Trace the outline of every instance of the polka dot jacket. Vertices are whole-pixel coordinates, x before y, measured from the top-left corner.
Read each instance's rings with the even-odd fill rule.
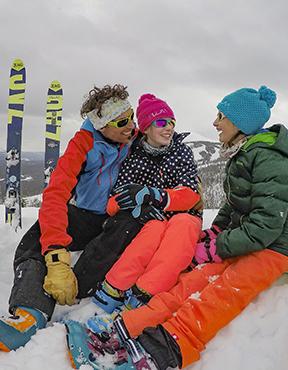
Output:
[[[200,182],[198,177],[197,168],[192,149],[182,141],[190,134],[184,133],[179,134],[175,132],[173,136],[173,144],[168,152],[161,155],[155,156],[148,154],[140,144],[140,138],[137,138],[132,146],[130,155],[126,158],[121,167],[117,182],[114,188],[124,185],[133,183],[155,187],[162,189],[174,188],[178,186],[184,186],[189,187],[196,192],[200,191]],[[185,212],[202,217],[202,212],[191,209]],[[164,213],[168,219],[181,211],[168,211]]]

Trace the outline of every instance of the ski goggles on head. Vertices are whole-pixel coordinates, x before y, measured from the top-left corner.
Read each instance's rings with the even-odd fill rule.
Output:
[[[107,123],[107,126],[119,128],[122,128],[126,126],[129,122],[134,120],[134,113],[132,110],[132,114],[131,112],[130,116],[116,120],[113,120]]]
[[[160,118],[162,119],[158,119],[152,122],[151,125],[158,128],[164,128],[168,126],[170,123],[173,127],[174,129],[176,122],[174,119],[169,118],[165,119],[167,118]]]

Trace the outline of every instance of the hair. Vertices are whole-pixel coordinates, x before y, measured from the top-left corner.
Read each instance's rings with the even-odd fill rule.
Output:
[[[115,86],[106,85],[102,88],[95,87],[91,90],[90,90],[88,94],[85,98],[85,100],[81,107],[80,114],[82,118],[86,117],[87,113],[95,109],[98,109],[97,115],[101,118],[102,117],[101,110],[102,106],[104,102],[111,98],[124,100],[128,98],[129,94],[126,89],[128,87],[118,84],[113,85]]]

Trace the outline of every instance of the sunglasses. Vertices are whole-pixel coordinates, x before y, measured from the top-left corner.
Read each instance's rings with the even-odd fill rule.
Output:
[[[108,123],[106,124],[111,127],[122,128],[126,126],[130,121],[133,121],[134,117],[134,112],[132,112],[129,117],[119,119],[117,120],[113,120]]]
[[[217,115],[216,121],[218,121],[218,122],[224,119],[225,118],[227,117],[221,112],[218,112]]]
[[[167,118],[167,119],[165,118],[161,118],[163,119],[158,119],[152,122],[151,125],[158,128],[163,128],[167,127],[170,123],[173,127],[174,129],[176,122],[174,119]]]

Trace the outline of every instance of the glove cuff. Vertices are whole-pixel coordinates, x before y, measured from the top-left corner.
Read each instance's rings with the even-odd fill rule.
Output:
[[[217,236],[221,231],[222,233],[222,229],[218,226],[216,224],[212,224],[211,229],[213,233]]]
[[[155,199],[154,203],[152,200],[152,204],[153,204],[158,208],[159,206],[162,210],[167,206],[168,200],[168,195],[167,191],[163,189],[159,189],[155,187],[150,187],[152,188],[147,187],[149,190],[153,200],[154,199]],[[152,191],[152,195],[151,193]]]
[[[109,198],[107,205],[106,211],[110,217],[114,216],[120,209],[120,208],[115,198],[116,198],[116,196],[112,196],[114,197]]]
[[[195,209],[200,210],[202,205],[200,203],[202,202],[201,197],[197,192],[186,186],[180,186],[170,189],[166,189],[167,197],[166,205],[164,211],[186,211],[196,207]]]
[[[214,239],[210,241],[210,244],[207,240],[205,243],[205,245],[207,252],[208,257],[210,262],[212,262],[221,263],[222,261],[221,257],[217,254],[217,252],[216,239]]]
[[[71,257],[70,252],[69,252],[64,248],[60,249],[59,249],[48,252],[45,256],[45,261],[47,266],[55,265],[63,263],[69,266],[71,265]]]

